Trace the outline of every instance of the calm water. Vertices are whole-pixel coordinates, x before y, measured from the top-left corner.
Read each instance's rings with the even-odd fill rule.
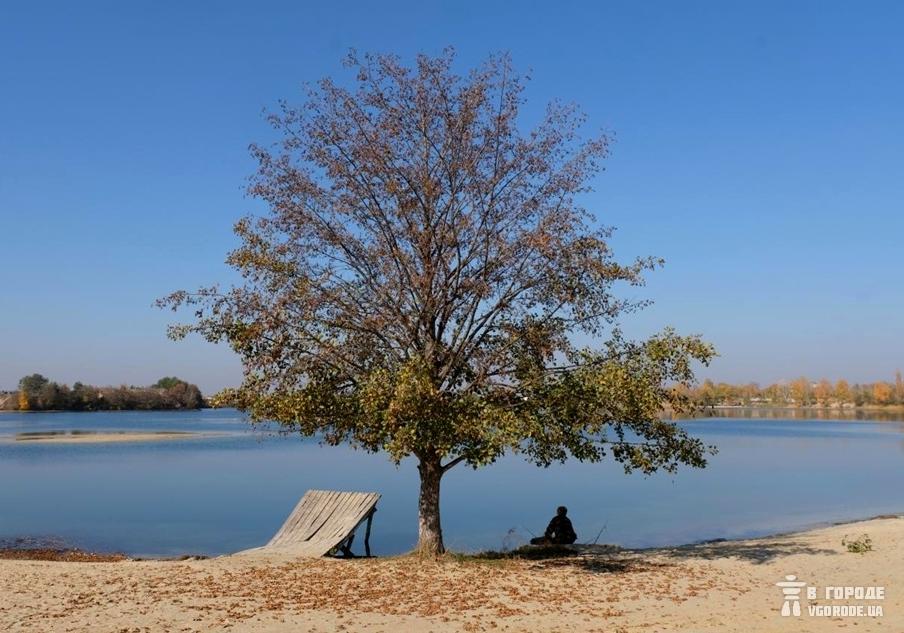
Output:
[[[410,550],[416,538],[417,469],[409,460],[396,469],[384,456],[319,446],[316,442],[252,431],[238,412],[227,409],[195,412],[137,412],[0,414],[0,539],[24,536],[60,539],[80,547],[123,551],[137,556],[226,553],[266,543],[307,488],[375,490],[383,494],[370,542],[378,555]],[[626,476],[616,464],[568,464],[541,470],[512,457],[479,471],[458,467],[444,478],[442,513],[447,546],[461,550],[499,548],[542,530],[558,504],[567,504],[581,540],[591,540],[603,529],[600,541],[632,546],[675,544],[713,538],[753,536],[807,527],[821,523],[904,511],[904,423],[897,421],[817,421],[711,418],[682,422],[691,433],[720,449],[705,471],[683,470],[676,475]],[[201,439],[126,444],[58,445],[8,441],[18,432],[146,430],[217,431],[226,435]]]

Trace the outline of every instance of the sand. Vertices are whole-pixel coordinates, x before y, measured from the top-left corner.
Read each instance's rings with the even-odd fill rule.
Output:
[[[0,631],[178,632],[223,631],[247,632],[412,631],[648,632],[664,631],[739,632],[904,631],[904,518],[884,518],[757,540],[733,541],[669,549],[610,552],[541,560],[476,560],[451,557],[427,562],[408,557],[350,560],[292,560],[248,556],[186,561],[60,562],[0,560]],[[775,583],[792,573],[823,593],[825,586],[884,586],[885,600],[803,600],[801,617],[781,617],[782,593]],[[807,614],[808,605],[881,604],[884,617],[818,617]],[[874,551],[855,555],[841,545],[843,537],[870,535]]]
[[[151,432],[83,432],[71,433],[47,432],[21,433],[6,439],[10,441],[46,444],[85,444],[166,441],[186,439],[195,439],[214,436],[214,433],[209,433],[174,431],[155,431]]]

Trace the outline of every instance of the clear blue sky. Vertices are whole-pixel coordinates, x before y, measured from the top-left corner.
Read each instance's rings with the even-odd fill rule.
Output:
[[[769,381],[803,375],[864,381],[889,378],[904,362],[904,283],[901,248],[904,224],[904,2],[645,2],[527,3],[457,2],[67,2],[11,1],[0,7],[0,388],[13,388],[21,375],[37,371],[58,380],[147,384],[168,373],[183,376],[208,391],[238,382],[240,365],[228,350],[199,341],[171,343],[163,333],[172,316],[150,307],[154,299],[172,290],[231,278],[222,259],[233,244],[231,222],[258,207],[243,195],[243,183],[254,167],[246,145],[271,138],[260,112],[282,98],[299,99],[301,83],[344,72],[339,61],[348,48],[411,55],[456,46],[462,67],[474,65],[492,51],[510,51],[518,68],[532,71],[529,113],[554,97],[581,103],[593,124],[618,134],[613,154],[588,203],[602,222],[620,227],[615,244],[622,257],[656,253],[668,261],[643,291],[657,304],[629,323],[628,331],[639,336],[669,324],[706,335],[723,355],[702,375],[733,381]]]

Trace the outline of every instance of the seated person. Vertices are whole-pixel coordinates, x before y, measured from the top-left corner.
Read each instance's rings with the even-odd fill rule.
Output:
[[[567,508],[561,505],[557,510],[556,516],[553,517],[548,526],[543,537],[538,537],[531,539],[530,543],[534,545],[551,544],[572,544],[576,541],[577,537],[571,522],[567,517]]]

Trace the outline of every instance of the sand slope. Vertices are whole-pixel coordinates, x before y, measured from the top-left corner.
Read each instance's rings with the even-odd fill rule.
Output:
[[[230,631],[259,632],[292,631],[538,631],[587,632],[722,631],[732,632],[904,631],[904,519],[890,518],[837,526],[794,535],[661,550],[610,553],[569,559],[423,562],[404,557],[387,559],[294,561],[240,557],[176,562],[65,563],[30,561],[0,561],[0,630],[23,631],[158,632]],[[883,618],[816,618],[805,614],[798,618],[781,616],[782,593],[774,584],[790,573],[821,589],[826,585],[884,585]],[[875,551],[862,555],[849,553],[840,544],[844,535],[870,534]]]

